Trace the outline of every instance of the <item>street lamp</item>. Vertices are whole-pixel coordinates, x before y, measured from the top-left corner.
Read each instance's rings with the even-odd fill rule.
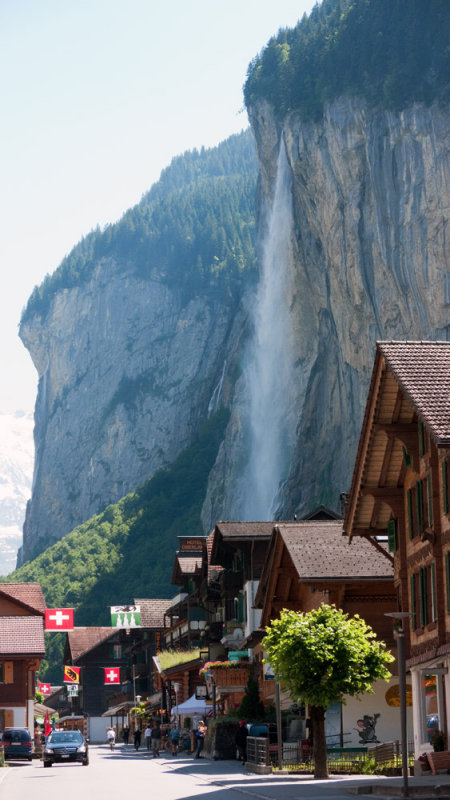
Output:
[[[403,797],[409,797],[408,776],[408,760],[407,737],[407,717],[406,678],[405,639],[403,621],[411,617],[410,612],[389,612],[384,615],[394,620],[394,637],[397,642],[398,669],[400,704],[400,717],[401,739],[403,790]]]
[[[177,723],[178,729],[180,726],[180,718],[178,706],[178,694],[180,687],[181,689],[181,685],[179,682],[175,682],[174,681],[173,686],[175,693],[176,704],[177,710]]]

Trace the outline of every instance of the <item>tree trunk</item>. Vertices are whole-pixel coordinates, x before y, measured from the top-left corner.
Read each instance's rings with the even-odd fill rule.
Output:
[[[314,770],[314,779],[329,779],[327,759],[325,731],[325,708],[311,705],[310,712],[312,726],[313,746]]]

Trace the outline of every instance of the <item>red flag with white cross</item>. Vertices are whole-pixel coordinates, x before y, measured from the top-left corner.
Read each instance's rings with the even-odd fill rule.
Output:
[[[104,669],[104,685],[120,684],[120,669],[116,667],[109,667]]]
[[[73,630],[74,626],[74,608],[64,609],[45,609],[45,631],[66,631]]]
[[[47,695],[51,693],[51,686],[49,683],[45,683],[38,680],[37,683],[37,687],[38,691],[45,695]]]

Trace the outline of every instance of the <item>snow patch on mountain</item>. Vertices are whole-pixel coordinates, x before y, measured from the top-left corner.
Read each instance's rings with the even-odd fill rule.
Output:
[[[16,564],[17,552],[22,543],[22,528],[24,520],[27,502],[30,498],[32,481],[34,456],[33,427],[33,415],[22,411],[18,411],[13,414],[0,414],[0,575],[7,575],[15,569]]]

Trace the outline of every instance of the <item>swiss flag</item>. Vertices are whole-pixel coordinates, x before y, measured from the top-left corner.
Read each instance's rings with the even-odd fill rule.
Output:
[[[50,735],[52,731],[52,727],[49,720],[49,717],[48,710],[45,715],[44,722],[44,734],[46,737]]]
[[[38,680],[37,682],[38,684],[38,691],[45,695],[50,694],[51,692],[51,685],[48,683],[44,683]]]
[[[45,609],[45,631],[68,631],[74,628],[74,608],[65,609],[67,608],[60,609]]]
[[[114,684],[120,684],[120,668],[114,667],[110,667],[108,668],[104,668],[104,683],[109,685]]]

